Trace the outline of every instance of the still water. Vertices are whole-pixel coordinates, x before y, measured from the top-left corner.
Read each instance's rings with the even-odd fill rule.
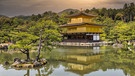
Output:
[[[0,76],[135,76],[134,69],[135,69],[135,65],[134,60],[133,60],[130,58],[124,56],[124,54],[120,55],[116,53],[117,49],[112,49],[114,48],[107,46],[103,46],[105,47],[88,47],[90,48],[82,47],[60,47],[56,48],[52,51],[51,52],[49,51],[42,52],[41,58],[42,57],[43,57],[47,58],[48,62],[46,65],[40,68],[28,69],[23,69],[11,68],[10,66],[6,66],[4,65],[4,61],[9,61],[11,64],[15,57],[18,57],[24,59],[25,57],[26,56],[20,53],[15,53],[11,51],[5,52],[1,51],[0,54]],[[31,58],[34,58],[36,55],[36,53],[31,53]]]

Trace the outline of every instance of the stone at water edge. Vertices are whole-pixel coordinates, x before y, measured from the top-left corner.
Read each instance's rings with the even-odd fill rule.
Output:
[[[36,61],[33,63],[33,67],[38,67],[43,65],[39,62],[37,61]]]
[[[11,67],[15,67],[20,64],[21,64],[21,59],[19,58],[14,58],[14,62],[11,66]]]
[[[45,58],[41,58],[43,59],[40,59],[40,61],[42,64],[43,65],[47,63],[47,60]]]
[[[34,67],[38,67],[46,64],[47,62],[47,60],[43,58],[43,59],[38,60],[40,61],[35,61],[33,64]]]
[[[30,62],[25,61],[27,60],[22,60],[18,58],[15,58],[14,61],[15,61],[11,66],[11,67],[22,68],[29,68],[40,67],[46,64],[47,62],[47,60],[43,58],[43,59],[38,60],[40,61],[35,61],[33,60]]]
[[[9,65],[9,63],[10,62],[6,61],[5,60],[4,65]]]
[[[23,64],[26,64],[28,62],[25,60],[21,60],[22,65]]]
[[[14,62],[17,62],[15,61],[20,62],[21,62],[21,59],[19,58],[14,58]]]
[[[22,63],[20,62],[16,61],[10,66],[15,67],[20,64]]]

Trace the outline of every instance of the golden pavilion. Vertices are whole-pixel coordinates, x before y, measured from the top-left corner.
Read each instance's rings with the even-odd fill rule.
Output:
[[[59,26],[63,29],[62,36],[63,34],[63,41],[66,42],[87,42],[100,41],[100,34],[102,33],[102,29],[103,25],[96,24],[92,22],[92,18],[96,17],[95,15],[84,13],[86,12],[80,11],[81,12],[71,15],[65,17],[70,18],[70,22],[64,25]]]

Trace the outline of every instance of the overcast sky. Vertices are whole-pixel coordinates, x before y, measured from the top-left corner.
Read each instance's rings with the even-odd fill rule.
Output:
[[[134,2],[135,4],[135,0],[0,0],[0,13],[1,15],[12,16],[24,15],[39,14],[44,13],[46,11],[50,11],[59,12],[65,9],[71,8],[75,9],[79,9],[81,8],[85,9],[87,8],[89,9],[94,7],[99,8],[105,7],[108,8],[122,8],[125,3],[129,3]]]

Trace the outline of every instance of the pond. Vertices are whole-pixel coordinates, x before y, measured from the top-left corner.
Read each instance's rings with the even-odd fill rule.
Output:
[[[43,57],[47,58],[48,62],[45,66],[38,68],[29,69],[25,69],[11,68],[10,66],[6,66],[4,65],[4,61],[9,61],[11,64],[15,57],[23,58],[24,59],[25,57],[26,56],[21,53],[11,51],[5,52],[1,51],[0,54],[0,76],[133,76],[135,75],[134,71],[135,67],[135,62],[132,57],[134,56],[129,56],[129,57],[125,56],[127,57],[123,56],[126,54],[121,54],[118,52],[118,49],[113,49],[112,47],[108,46],[105,46],[101,47],[58,47],[56,48],[52,51],[48,51],[42,52],[41,58],[42,57]],[[30,54],[32,59],[33,58],[36,56],[36,53],[34,52]]]

